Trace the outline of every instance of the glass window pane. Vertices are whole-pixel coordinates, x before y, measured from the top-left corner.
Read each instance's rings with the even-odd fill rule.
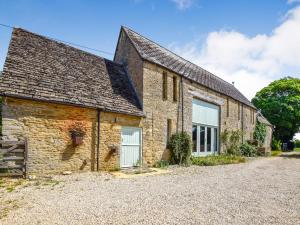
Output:
[[[207,151],[210,152],[211,150],[211,128],[209,127],[207,127]]]
[[[205,150],[205,127],[201,126],[200,129],[200,152],[204,152]]]
[[[217,152],[218,150],[218,135],[217,128],[214,128],[214,151]]]
[[[193,144],[192,148],[193,152],[197,152],[197,126],[195,125],[193,125],[192,130],[192,146]]]

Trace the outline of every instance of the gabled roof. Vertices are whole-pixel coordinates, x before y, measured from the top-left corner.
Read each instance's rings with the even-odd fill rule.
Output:
[[[140,116],[144,116],[133,87],[123,66],[111,61],[50,39],[18,28],[13,30],[7,57],[4,66],[3,74],[0,81],[0,94],[4,96],[9,96],[37,100],[67,104],[104,110],[114,112]]]
[[[122,25],[122,29],[129,38],[136,49],[141,58],[147,61],[157,64],[166,68],[190,80],[200,84],[222,94],[226,95],[251,107],[255,108],[253,104],[236,88],[231,84],[198,66],[186,60],[165,48],[132,30],[123,26]]]
[[[273,127],[273,126],[263,115],[259,110],[257,114],[257,119],[259,122],[269,126]]]

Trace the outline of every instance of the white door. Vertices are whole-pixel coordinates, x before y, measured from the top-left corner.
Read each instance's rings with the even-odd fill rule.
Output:
[[[122,127],[121,135],[122,141],[121,145],[121,149],[120,166],[123,167],[131,167],[136,166],[140,163],[141,155],[141,128],[133,127]]]

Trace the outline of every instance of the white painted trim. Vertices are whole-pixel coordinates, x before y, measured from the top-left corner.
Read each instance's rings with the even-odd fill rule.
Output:
[[[192,155],[196,157],[206,156],[211,155],[217,155],[219,151],[219,145],[218,143],[220,139],[219,132],[219,127],[215,126],[201,124],[193,123],[193,125],[197,126],[197,138],[196,142],[197,144],[196,148],[197,152],[192,152]],[[200,127],[204,127],[205,128],[204,133],[205,131],[204,137],[205,135],[204,146],[204,152],[200,152],[200,141],[201,143],[200,137],[201,139],[200,132]],[[207,150],[207,129],[208,127],[211,128],[211,149],[212,149],[209,153]],[[217,130],[217,151],[214,151],[214,131],[215,127]]]

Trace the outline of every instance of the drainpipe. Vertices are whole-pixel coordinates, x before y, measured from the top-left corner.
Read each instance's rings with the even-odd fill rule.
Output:
[[[184,109],[183,94],[183,79],[181,75],[181,96],[182,110],[182,133],[184,130]]]
[[[242,103],[241,105],[242,111],[241,109],[242,113],[241,120],[242,134],[242,143],[244,143],[244,106]]]
[[[97,171],[99,171],[99,161],[100,145],[100,111],[101,113],[100,109],[97,109],[97,127],[98,125],[97,130],[97,146],[96,161]]]

